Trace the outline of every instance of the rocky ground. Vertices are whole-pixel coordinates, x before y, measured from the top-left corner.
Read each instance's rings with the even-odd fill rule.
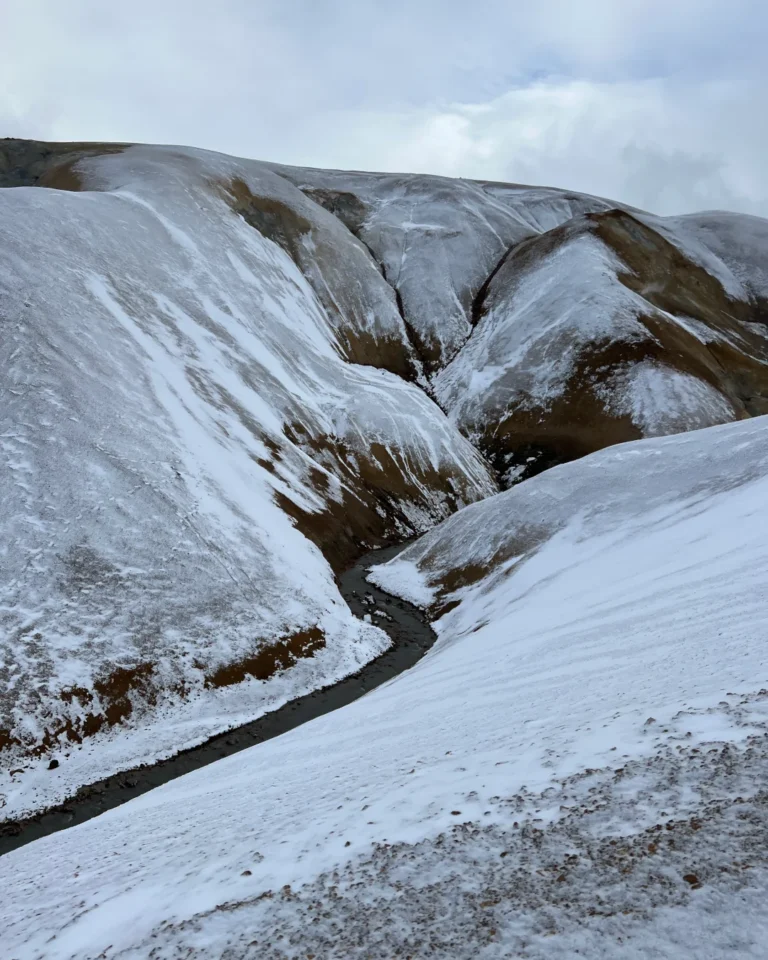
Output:
[[[518,957],[533,960],[573,957],[679,958],[763,957],[768,927],[763,904],[768,885],[768,724],[756,718],[768,714],[768,690],[697,713],[680,713],[675,726],[655,734],[652,717],[647,727],[655,745],[648,757],[611,768],[585,771],[542,795],[499,796],[487,815],[506,824],[465,821],[458,809],[454,828],[415,845],[399,843],[374,845],[369,853],[303,887],[263,891],[251,899],[227,904],[189,922],[157,929],[150,940],[120,957],[199,958],[210,956],[206,943],[216,937],[222,959],[284,960],[304,958],[418,958],[430,956],[466,960]],[[694,747],[686,724],[720,723],[724,717],[746,732],[741,745],[710,743]]]

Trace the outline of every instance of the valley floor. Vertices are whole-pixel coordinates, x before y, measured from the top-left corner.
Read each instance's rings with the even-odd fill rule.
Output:
[[[188,774],[79,826],[54,834],[0,858],[2,954],[14,960],[113,960],[117,958],[290,958],[392,957],[489,958],[740,958],[764,956],[768,919],[767,811],[768,701],[765,505],[768,488],[768,417],[615,448],[548,472],[457,514],[372,574],[378,582],[398,580],[402,591],[437,591],[441,564],[498,558],[480,579],[453,592],[459,603],[436,622],[437,642],[414,666],[354,702],[255,747]]]

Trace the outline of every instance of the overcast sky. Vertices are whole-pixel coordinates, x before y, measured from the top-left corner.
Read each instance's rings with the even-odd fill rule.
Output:
[[[560,186],[607,196],[662,213],[725,207],[768,216],[768,12],[765,0],[215,0],[0,0],[0,135],[61,140],[79,139],[181,143],[285,163],[360,169],[417,171]]]

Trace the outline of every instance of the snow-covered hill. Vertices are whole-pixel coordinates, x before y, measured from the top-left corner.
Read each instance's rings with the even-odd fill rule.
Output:
[[[495,482],[483,460],[421,389],[396,374],[419,371],[390,290],[361,244],[333,217],[263,166],[201,152],[135,147],[84,160],[76,166],[79,191],[22,187],[0,191],[0,308],[2,312],[2,481],[0,485],[0,632],[2,647],[0,731],[4,778],[42,751],[53,751],[63,764],[53,779],[60,795],[107,772],[178,749],[354,670],[388,645],[384,633],[352,617],[335,586],[332,565],[343,566],[362,546],[423,530],[461,505],[495,491]],[[1,792],[24,793],[23,805],[39,802],[20,773]],[[108,733],[119,724],[128,731],[119,738]],[[287,228],[304,217],[294,237]],[[299,660],[287,674],[272,675]]]
[[[399,955],[477,958],[760,956],[766,934],[764,846],[768,830],[763,791],[768,762],[768,669],[764,652],[768,607],[763,572],[768,556],[763,516],[768,489],[768,417],[627,444],[554,469],[457,513],[372,576],[388,589],[442,604],[438,643],[416,667],[346,708],[165,786],[97,819],[0,858],[1,920],[7,954],[22,960],[82,957],[386,957]]]
[[[768,221],[732,215],[706,218],[680,218],[666,221],[621,210],[579,216],[514,248],[490,281],[478,313],[480,320],[462,351],[434,378],[435,396],[468,437],[472,438],[510,483],[545,467],[618,442],[700,428],[768,411],[768,332],[760,264],[768,265]],[[728,231],[740,234],[741,246],[727,243]],[[729,245],[728,258],[719,247]]]
[[[353,617],[339,594],[334,575],[371,547],[422,533],[463,507],[547,466],[617,442],[744,418],[766,411],[768,387],[766,220],[718,213],[663,220],[598,198],[556,189],[411,175],[353,173],[293,168],[178,147],[40,143],[8,140],[0,149],[0,519],[0,817],[13,817],[66,797],[81,784],[182,749],[358,669],[390,642],[380,630]]]
[[[493,464],[507,484],[547,467],[617,442],[694,429],[768,411],[768,220],[720,212],[665,219],[594,197],[545,188],[410,175],[392,175],[311,170],[276,166],[275,170],[337,216],[366,244],[396,291],[408,333],[424,365],[438,403]]]
[[[421,175],[392,175],[319,170],[274,166],[275,170],[301,188],[306,194],[338,216],[369,247],[398,296],[408,328],[428,371],[436,372],[459,351],[471,334],[476,299],[502,257],[520,241],[551,229],[577,215],[592,211],[606,211],[614,205],[605,200],[554,189],[484,183]]]

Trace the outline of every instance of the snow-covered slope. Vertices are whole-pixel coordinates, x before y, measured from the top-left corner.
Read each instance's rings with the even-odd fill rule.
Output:
[[[389,643],[384,633],[353,618],[335,586],[333,571],[369,544],[422,531],[460,506],[497,489],[487,466],[423,391],[396,374],[420,375],[391,291],[362,245],[331,215],[261,164],[177,148],[129,147],[47,169],[48,182],[68,189],[24,186],[0,191],[0,371],[3,400],[0,436],[0,737],[5,815],[61,797],[85,781],[180,748],[358,668]],[[37,754],[53,750],[62,761],[41,795],[33,793]]]
[[[548,230],[581,213],[608,210],[614,205],[602,199],[555,189],[478,182],[423,175],[361,173],[275,166],[275,170],[303,189],[310,196],[336,214],[371,250],[399,297],[412,339],[429,372],[435,372],[456,354],[469,337],[472,329],[474,302],[494,268],[510,248],[526,238]]]
[[[480,319],[466,345],[434,379],[435,394],[441,405],[510,482],[545,467],[624,440],[686,431],[768,411],[768,329],[758,293],[763,282],[760,264],[768,264],[768,221],[733,215],[665,220],[619,210],[581,215],[515,247],[491,279],[477,313]],[[718,237],[729,256],[721,260],[713,251]]]
[[[383,633],[353,618],[340,598],[333,575],[371,546],[423,532],[459,508],[543,467],[626,439],[698,428],[767,410],[766,221],[721,213],[663,220],[597,198],[555,189],[412,175],[306,170],[174,147],[38,143],[0,140],[0,196],[0,390],[0,771],[5,817],[60,799],[81,783],[182,748],[358,668],[387,644]]]
[[[698,428],[768,411],[768,337],[765,324],[768,283],[768,220],[724,212],[663,219],[598,198],[556,189],[432,177],[315,170],[276,166],[275,170],[337,216],[369,249],[397,293],[411,341],[424,364],[437,400],[508,482],[613,443]]]
[[[732,298],[738,301],[750,301],[763,322],[766,323],[766,302],[768,298],[768,219],[723,211],[710,211],[685,216],[663,218],[644,215],[642,219],[661,232],[687,256],[717,278]]]
[[[440,618],[438,643],[416,667],[346,708],[179,780],[79,827],[35,843],[0,859],[1,921],[7,955],[23,960],[80,957],[329,957],[431,955],[456,958],[597,957],[760,956],[767,927],[764,905],[768,876],[756,850],[764,840],[768,666],[764,654],[768,604],[763,573],[768,557],[763,510],[768,492],[768,417],[625,445],[559,467],[457,513],[372,576],[389,590],[459,603]]]

